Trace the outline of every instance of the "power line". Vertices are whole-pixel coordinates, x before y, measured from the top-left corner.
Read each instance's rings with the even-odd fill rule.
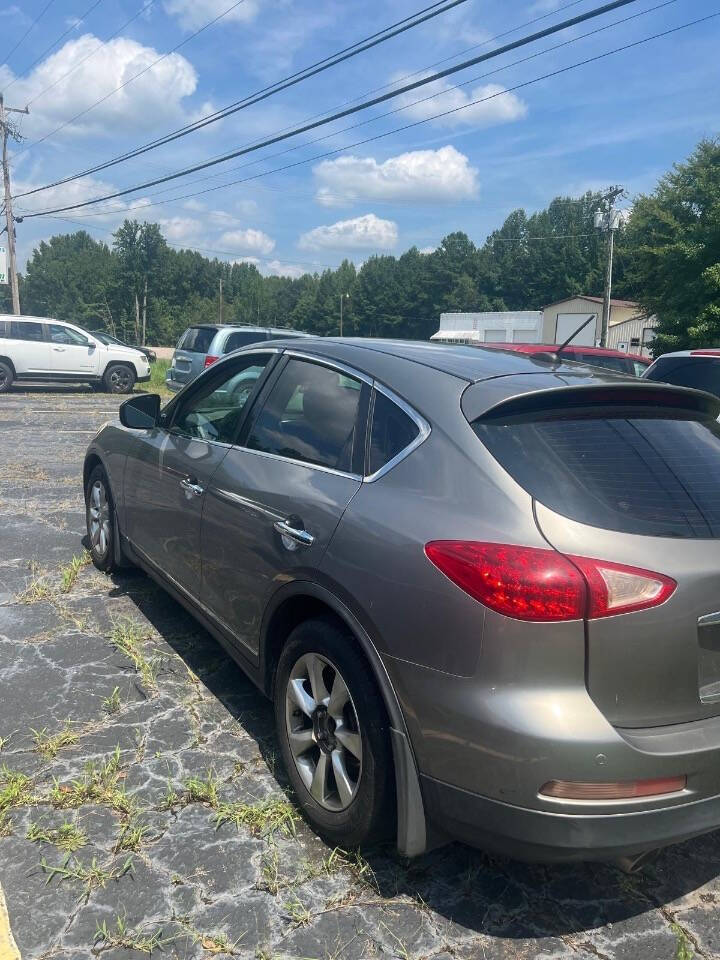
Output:
[[[376,105],[470,67],[578,24],[634,2],[638,0],[613,0],[608,3],[573,18],[564,21],[475,57],[372,99],[337,112],[328,117],[295,128],[291,131],[268,138],[255,145],[237,150],[218,158],[206,161],[175,173],[78,204],[73,204],[50,211],[54,213],[88,206],[127,195],[134,192],[179,178],[298,135]],[[47,185],[18,195],[18,198],[47,189]]]
[[[128,207],[125,212],[157,206],[192,198],[244,183],[335,155],[349,149],[367,144],[449,115],[455,114],[476,105],[557,76],[656,39],[671,35],[689,27],[712,20],[720,15],[719,11],[714,13],[615,48],[517,84],[506,89],[453,108],[336,149],[307,158],[270,170],[191,193],[155,203],[142,203],[135,207]],[[92,204],[98,200],[54,210],[23,214],[24,219],[52,214]],[[99,215],[106,215],[115,211],[102,211]],[[571,202],[584,202],[574,198]]]
[[[441,14],[468,0],[437,0],[433,4],[336,53],[258,91],[227,107],[167,135],[117,157],[38,189],[48,189],[103,170],[140,155],[220,120],[240,110],[245,109],[301,82],[319,74]],[[101,103],[106,97],[87,109],[85,113]],[[68,121],[63,126],[73,122],[76,117]]]
[[[3,62],[7,63],[12,56],[32,31],[53,3],[55,0],[48,0],[48,1],[41,11],[32,22],[28,28],[6,56]]]
[[[96,0],[93,4],[57,38],[49,45],[45,48],[41,54],[33,61],[5,87],[4,92],[6,92],[20,79],[27,74],[58,44],[70,33],[74,31],[104,0]]]

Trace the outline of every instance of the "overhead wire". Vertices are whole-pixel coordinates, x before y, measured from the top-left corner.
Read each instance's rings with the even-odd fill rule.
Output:
[[[63,212],[70,209],[77,209],[120,197],[188,175],[290,138],[335,121],[444,78],[455,73],[523,46],[616,9],[634,3],[638,0],[614,0],[578,16],[551,26],[453,66],[362,103],[346,108],[327,117],[298,127],[291,131],[267,138],[255,145],[235,150],[221,157],[206,161],[154,180],[148,181],[107,195],[57,209],[49,212]],[[17,199],[48,189],[49,184],[17,195]]]
[[[48,0],[48,1],[41,11],[35,18],[25,32],[14,45],[9,52],[1,62],[8,63],[10,59],[17,50],[22,44],[55,1],[56,0]]]

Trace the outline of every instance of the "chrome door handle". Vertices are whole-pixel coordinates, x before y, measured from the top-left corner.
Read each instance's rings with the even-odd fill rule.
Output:
[[[286,538],[295,544],[303,546],[311,546],[314,542],[314,536],[306,530],[291,526],[287,521],[275,521],[273,525],[275,531],[281,534],[284,543],[290,550],[295,548],[284,542]]]
[[[54,346],[53,349],[56,352],[65,352],[65,347]]]
[[[189,478],[185,478],[180,481],[180,485],[186,493],[197,496],[201,496],[204,492],[204,488],[200,485]]]

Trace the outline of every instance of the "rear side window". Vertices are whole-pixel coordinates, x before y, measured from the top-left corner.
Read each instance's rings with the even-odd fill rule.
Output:
[[[188,352],[201,353],[208,353],[211,343],[215,336],[217,331],[212,328],[198,327],[191,327],[185,333],[178,344],[178,348]]]
[[[609,356],[605,356],[601,354],[576,354],[575,359],[580,360],[590,365],[612,370],[623,373],[630,373],[631,369],[629,363],[625,358]]]
[[[367,473],[372,475],[399,454],[415,440],[419,433],[419,427],[396,403],[380,392],[376,390],[373,412]]]
[[[9,321],[4,320],[0,320],[0,339],[4,339],[9,337]]]
[[[19,340],[36,342],[44,340],[44,336],[42,324],[34,322],[20,321],[10,321],[10,338]]]
[[[223,353],[226,354],[250,344],[260,342],[268,339],[265,331],[259,330],[257,331],[240,331],[232,333],[228,336],[223,349]]]
[[[650,372],[647,379],[700,389],[720,397],[720,358],[708,357],[678,357],[674,358],[659,359]]]
[[[347,472],[351,472],[362,384],[359,380],[318,364],[291,359],[285,367],[252,428],[246,446],[252,449]]]
[[[529,494],[555,512],[588,525],[635,534],[689,538],[717,538],[720,534],[720,425],[713,419],[688,419],[687,413],[638,415],[637,407],[627,418],[613,411],[612,416],[558,417],[531,421],[516,419],[473,424],[476,433],[496,459]]]

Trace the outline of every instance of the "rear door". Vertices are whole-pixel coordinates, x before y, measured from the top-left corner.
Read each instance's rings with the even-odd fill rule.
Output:
[[[172,364],[172,379],[183,385],[190,383],[204,370],[205,358],[209,351],[210,346],[218,330],[212,327],[195,326],[188,329],[182,336],[174,353]]]
[[[203,598],[250,655],[257,655],[261,620],[270,597],[282,584],[298,578],[314,580],[323,557],[344,510],[361,485],[369,385],[359,374],[310,358],[291,356],[283,364],[236,447],[223,459],[209,486],[203,518]]]
[[[586,621],[587,687],[592,698],[612,724],[629,728],[677,723],[720,713],[720,488],[720,430],[710,406],[700,412],[691,393],[685,406],[679,394],[647,396],[647,402],[608,408],[607,393],[601,406],[549,411],[536,408],[526,415],[476,426],[476,431],[503,466],[534,497],[538,528],[551,545],[562,553],[591,558],[662,574],[678,584],[670,597],[660,606]],[[613,590],[629,589],[630,581],[620,576]]]
[[[46,338],[43,323],[39,321],[19,320],[12,319],[8,323],[7,350],[18,374],[25,374],[38,373],[47,374],[51,371],[50,356],[50,346]]]

